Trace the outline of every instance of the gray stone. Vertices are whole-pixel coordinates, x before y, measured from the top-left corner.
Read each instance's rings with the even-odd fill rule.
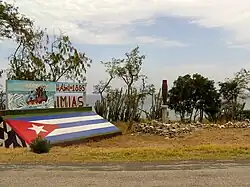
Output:
[[[224,124],[212,124],[214,123],[208,124],[203,124],[199,122],[187,124],[177,123],[163,123],[159,121],[154,120],[147,123],[140,123],[134,124],[134,133],[136,133],[142,135],[142,134],[153,135],[165,136],[167,138],[174,138],[179,136],[183,137],[183,135],[191,134],[193,132],[197,130],[208,128],[219,128],[223,129],[228,128],[250,128],[250,120],[247,120],[239,122],[228,122]]]

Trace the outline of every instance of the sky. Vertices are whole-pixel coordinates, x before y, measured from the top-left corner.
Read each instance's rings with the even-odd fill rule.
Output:
[[[250,68],[250,1],[244,0],[134,0],[127,1],[123,0],[27,0],[19,0],[14,3],[20,8],[20,12],[24,14],[35,21],[36,26],[42,28],[47,28],[50,34],[56,34],[62,32],[69,35],[74,44],[81,52],[85,52],[93,61],[91,68],[87,69],[87,92],[92,94],[92,87],[100,81],[108,78],[104,68],[99,61],[108,61],[112,58],[123,58],[125,53],[130,51],[138,45],[142,54],[147,55],[143,65],[142,73],[147,75],[150,83],[160,87],[163,79],[167,79],[171,88],[174,80],[179,76],[187,74],[199,73],[217,82],[231,76],[242,68]],[[15,44],[8,40],[0,41],[0,60],[1,68],[8,68],[8,56],[12,53],[15,48]],[[121,81],[115,81],[112,86],[117,87],[121,86]],[[7,1],[11,4],[11,0]]]

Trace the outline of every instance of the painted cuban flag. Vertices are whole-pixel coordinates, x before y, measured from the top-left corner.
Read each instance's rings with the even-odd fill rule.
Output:
[[[95,136],[117,133],[121,132],[116,126],[104,119],[100,116],[93,112],[77,112],[79,113],[60,114],[45,116],[39,116],[25,117],[9,119],[5,120],[23,140],[30,144],[32,140],[39,136],[48,140],[52,143],[66,142],[68,141]]]

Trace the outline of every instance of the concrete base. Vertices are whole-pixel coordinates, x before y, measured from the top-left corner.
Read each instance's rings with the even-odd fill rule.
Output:
[[[169,122],[168,111],[167,105],[162,105],[162,122],[165,123]]]

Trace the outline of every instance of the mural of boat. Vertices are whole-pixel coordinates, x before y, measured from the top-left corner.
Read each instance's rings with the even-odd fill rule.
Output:
[[[43,102],[47,102],[48,98],[45,88],[45,86],[40,86],[36,88],[36,90],[31,91],[30,94],[29,94],[27,99],[26,102],[29,105],[33,105],[42,104]]]

